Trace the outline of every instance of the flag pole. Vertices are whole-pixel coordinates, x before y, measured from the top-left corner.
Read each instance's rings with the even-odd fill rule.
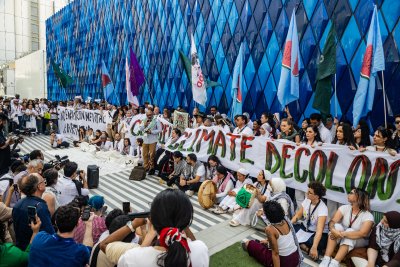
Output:
[[[336,72],[334,78],[334,82],[335,98],[335,118],[337,118],[337,81],[336,77],[337,79]]]
[[[387,117],[386,110],[387,112],[386,103],[386,95],[385,90],[384,77],[384,73],[382,69],[382,83],[383,93],[384,109],[384,116],[385,128],[387,128]]]

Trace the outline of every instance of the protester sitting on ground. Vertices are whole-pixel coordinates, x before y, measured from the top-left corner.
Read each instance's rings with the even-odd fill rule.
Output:
[[[54,233],[54,229],[51,223],[51,217],[46,202],[41,198],[46,188],[46,181],[40,174],[34,173],[22,178],[20,189],[26,196],[26,197],[18,201],[14,207],[12,213],[15,234],[16,236],[16,246],[22,250],[26,249],[30,241],[29,241],[32,235],[32,230],[29,226],[28,211],[28,206],[35,207],[37,216],[40,218],[41,224],[40,230],[52,234]]]
[[[107,245],[107,254],[100,250],[100,242],[93,246],[91,254],[90,262],[91,266],[94,265],[97,267],[113,267],[117,265],[120,257],[127,251],[132,248],[139,247],[138,241],[139,241],[138,235],[133,232],[129,231],[126,237],[119,241],[114,242]],[[121,228],[127,225],[127,223],[132,223],[130,218],[126,215],[120,215],[113,219],[109,227],[109,234],[112,234]]]
[[[124,141],[125,140],[121,139],[121,135],[119,133],[115,133],[114,137],[113,150],[121,153],[123,149]]]
[[[382,266],[391,267],[395,267],[400,266],[400,213],[396,211],[385,212],[382,219],[378,225],[374,227],[369,239],[369,243],[367,252],[368,256],[368,267]]]
[[[65,137],[61,134],[56,134],[55,130],[50,133],[50,145],[54,148],[68,148],[69,146],[69,144],[66,140],[65,142]]]
[[[122,152],[121,150],[121,155],[133,155],[134,153],[134,149],[129,138],[124,138],[123,143]]]
[[[101,136],[102,134],[100,130],[97,130],[96,129],[95,134],[92,139],[91,139],[89,143],[93,145],[100,146],[101,140]]]
[[[174,165],[174,169],[172,173],[167,176],[165,174],[161,174],[161,176],[160,176],[163,180],[167,181],[167,185],[170,186],[174,185],[180,179],[181,175],[183,175],[186,168],[186,162],[183,155],[180,151],[174,151],[172,157],[173,157]]]
[[[384,152],[389,154],[392,156],[396,156],[397,154],[396,150],[395,150],[393,145],[393,141],[391,137],[390,131],[389,131],[382,126],[380,126],[375,132],[373,139],[374,144],[365,148],[361,147],[359,150],[362,152],[368,150],[366,151],[371,151]]]
[[[234,188],[230,191],[228,193],[219,204],[219,205],[215,207],[210,209],[213,212],[217,214],[222,214],[228,212],[233,212],[236,205],[236,200],[235,200],[237,192],[246,184],[253,184],[252,180],[248,177],[248,172],[245,168],[241,168],[236,172],[237,174],[237,180],[236,180]]]
[[[254,201],[252,203],[250,207],[237,210],[233,215],[233,217],[229,224],[234,227],[241,225],[250,225],[251,221],[251,218],[255,215],[256,211],[262,208],[262,204],[270,197],[270,192],[268,189],[268,183],[271,178],[270,172],[265,170],[260,170],[257,176],[257,181],[253,185],[255,193]]]
[[[27,266],[29,257],[30,248],[32,241],[38,233],[40,229],[41,225],[40,217],[36,216],[36,222],[32,221],[29,225],[32,231],[32,235],[30,239],[29,245],[25,249],[21,249],[14,245],[11,241],[7,241],[5,234],[7,230],[5,224],[0,223],[0,266],[5,267],[16,267]]]
[[[196,267],[205,266],[209,266],[209,261],[208,248],[202,241],[194,240],[194,235],[188,230],[193,219],[193,207],[188,197],[179,190],[166,189],[158,194],[154,199],[151,205],[149,227],[149,231],[146,236],[140,247],[131,249],[125,252],[118,262],[118,266],[122,267],[131,266],[163,266],[167,267],[180,266],[191,266]],[[112,242],[120,240],[136,227],[145,223],[143,219],[134,219],[131,223],[115,232],[100,244],[102,252],[110,253],[108,247]],[[158,239],[159,246],[152,246],[154,239]]]
[[[210,155],[208,158],[206,165],[206,180],[213,180],[217,173],[216,168],[221,165],[221,163],[218,157],[214,155]]]
[[[216,204],[219,204],[228,194],[233,188],[234,190],[234,184],[235,180],[233,176],[224,166],[220,165],[216,167],[216,174],[213,179],[212,181],[216,184],[217,188],[216,199]]]
[[[50,133],[54,131],[54,132],[58,132],[58,127],[51,119],[46,126],[45,136],[46,135],[50,135]]]
[[[300,142],[300,138],[297,132],[294,128],[293,125],[293,121],[290,119],[284,118],[283,120],[282,118],[280,125],[281,131],[279,135],[278,134],[278,139],[283,139],[294,142],[298,143]]]
[[[135,151],[130,155],[134,157],[136,161],[135,165],[141,164],[142,166],[143,162],[143,139],[139,137],[140,138],[136,138],[136,147]]]
[[[54,213],[60,205],[58,201],[58,197],[59,193],[56,188],[56,186],[58,179],[59,175],[57,170],[53,168],[47,170],[43,173],[43,177],[46,181],[46,187],[45,191],[42,196],[42,198],[47,204],[51,217]]]
[[[263,209],[267,219],[271,223],[265,229],[267,239],[259,241],[257,240],[251,240],[241,244],[243,249],[248,251],[249,255],[255,259],[264,266],[275,266],[298,267],[302,260],[302,255],[297,240],[296,234],[290,221],[285,218],[285,213],[281,205],[275,201],[268,201],[263,204]]]
[[[178,188],[183,191],[189,196],[193,196],[193,194],[199,190],[201,184],[205,179],[206,172],[204,164],[200,161],[197,160],[197,156],[193,152],[187,155],[186,159],[187,165],[182,175],[180,176]]]
[[[163,143],[160,148],[157,149],[155,159],[156,165],[156,169],[158,172],[158,176],[160,176],[161,178],[161,176],[166,163],[167,165],[173,153],[165,149],[165,145]],[[178,128],[174,128],[171,133],[171,135],[170,139],[165,142],[169,144],[171,145],[175,144],[177,141],[181,136],[181,132]]]
[[[73,238],[78,222],[80,215],[79,210],[69,205],[59,207],[55,215],[55,222],[58,229],[57,234],[50,234],[43,231],[37,234],[35,238],[32,242],[29,258],[29,266],[35,267],[52,266],[85,266],[89,261],[90,253],[89,248],[81,244],[76,243]]]
[[[356,149],[357,147],[356,142],[355,144],[353,132],[351,126],[347,123],[342,123],[336,127],[336,135],[332,143],[335,144],[348,146],[351,149]]]
[[[320,182],[314,181],[308,184],[307,198],[303,202],[291,220],[297,233],[300,230],[314,234],[305,242],[301,243],[301,247],[312,259],[317,260],[319,254],[322,254],[326,247],[328,235],[328,208],[322,199],[326,193],[326,189]],[[295,223],[301,221],[301,223],[297,224]]]
[[[86,221],[83,221],[82,218],[79,218],[78,225],[76,230],[74,234],[74,239],[77,243],[81,243],[89,247],[93,247],[93,245],[97,243],[102,233],[107,230],[105,223],[105,218],[103,217],[104,197],[96,195],[91,197],[88,202],[88,204],[91,208],[90,218]],[[85,236],[85,232],[88,231],[88,235]]]
[[[62,206],[67,204],[71,202],[75,197],[79,195],[88,196],[89,194],[88,186],[84,171],[77,172],[78,170],[78,165],[74,162],[67,162],[64,167],[64,175],[59,177],[58,181],[55,187],[59,193],[58,198],[59,204]]]
[[[369,211],[370,206],[368,193],[361,189],[353,188],[348,195],[348,200],[350,204],[341,206],[330,221],[329,226],[330,231],[327,246],[323,260],[320,265],[323,267],[337,267],[345,257],[353,248],[364,247],[368,245],[368,238],[374,223],[373,215]],[[335,258],[331,258],[332,254],[339,243],[339,247],[337,252]]]

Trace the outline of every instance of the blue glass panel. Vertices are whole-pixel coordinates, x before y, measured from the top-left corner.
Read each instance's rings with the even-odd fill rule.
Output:
[[[270,73],[270,69],[266,55],[265,53],[262,59],[261,63],[258,69],[258,76],[262,87],[264,88]]]
[[[248,88],[251,85],[255,74],[255,70],[252,58],[250,57],[247,63],[246,67],[244,71],[244,75]]]
[[[282,3],[283,2],[276,0],[278,1],[271,1],[268,11],[268,12],[270,16],[271,22],[273,26],[274,28],[277,22],[282,9],[283,8]]]
[[[260,30],[260,34],[263,44],[264,47],[267,47],[272,33],[273,33],[272,25],[268,13],[265,17]]]
[[[245,4],[241,13],[241,17],[240,19],[244,30],[247,30],[247,28],[249,25],[250,20],[252,17],[252,13],[250,5],[248,1],[247,2],[246,4]]]
[[[257,36],[257,38],[253,47],[252,52],[251,50],[251,55],[252,55],[255,68],[256,69],[258,69],[260,63],[264,54],[264,50],[260,36]]]
[[[280,47],[282,47],[287,35],[288,28],[289,26],[289,22],[285,12],[281,12],[281,15],[278,20],[275,27],[276,38],[277,38],[279,48]]]
[[[273,68],[272,69],[273,74],[276,85],[276,89],[277,88],[280,80],[281,68],[282,58],[282,54],[283,53],[279,52],[276,62]]]
[[[385,18],[389,31],[393,31],[392,30],[394,27],[399,18],[400,10],[400,1],[393,1],[387,0],[385,1],[384,1],[382,6],[381,9]]]
[[[381,34],[382,42],[386,42],[385,41],[388,35],[388,32],[386,24],[384,20],[383,21],[383,17],[381,11],[378,11],[378,13],[379,25]]]
[[[346,28],[347,24],[350,19],[352,12],[347,0],[338,0],[338,2],[334,10],[333,18],[335,22],[336,29],[339,39],[342,35]]]
[[[265,16],[267,13],[267,8],[263,0],[259,0],[256,5],[254,9],[254,16],[255,22],[257,26],[257,29],[261,29],[260,28],[263,23]],[[250,1],[255,3],[257,2],[255,1]]]
[[[314,31],[315,37],[318,39],[320,39],[329,20],[325,7],[322,1],[320,1],[320,3],[318,5],[311,21],[311,24]]]
[[[268,45],[266,52],[267,58],[270,66],[274,66],[276,59],[277,56],[280,50],[276,37],[275,32],[274,32],[271,37],[271,39]]]
[[[229,16],[228,21],[232,35],[235,31],[235,29],[239,19],[238,13],[236,9],[235,5],[232,5],[232,7]]]
[[[300,49],[303,60],[303,65],[308,65],[309,60],[315,48],[316,44],[312,31],[311,27],[309,26],[306,31],[300,44]]]
[[[393,36],[395,40],[395,42],[397,45],[397,47],[400,54],[400,24],[398,24],[395,29],[393,33]],[[382,29],[383,28],[385,27],[382,27],[382,23],[380,23],[381,33],[383,32]],[[383,43],[386,38],[385,39],[382,35],[382,37]]]
[[[367,33],[370,23],[373,12],[374,7],[374,3],[373,0],[360,0],[355,13],[354,14],[360,29],[361,34],[362,33]]]
[[[309,19],[311,19],[313,12],[318,1],[319,0],[307,0],[309,1],[304,1],[304,8]]]
[[[352,17],[341,39],[341,43],[348,62],[350,62],[354,52],[357,48],[359,44],[361,38],[358,29],[357,25],[355,21],[354,17]]]
[[[299,40],[301,40],[304,33],[308,24],[308,21],[306,13],[304,9],[303,4],[300,3],[297,9],[296,14],[296,21],[298,32],[298,36]]]
[[[217,21],[216,25],[217,24],[218,31],[220,35],[222,35],[224,31],[226,23],[226,17],[225,13],[222,8],[221,10],[218,17]]]
[[[259,99],[258,98],[262,91],[262,89],[259,81],[256,75],[255,77],[249,91],[250,93],[252,102],[254,105],[255,106]],[[254,112],[253,108],[252,111],[253,112]]]

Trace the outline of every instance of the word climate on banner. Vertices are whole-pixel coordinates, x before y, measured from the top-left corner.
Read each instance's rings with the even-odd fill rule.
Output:
[[[391,156],[387,153],[375,152],[362,152],[351,150],[345,146],[326,144],[314,147],[306,145],[296,145],[295,143],[283,140],[272,140],[265,137],[257,137],[226,133],[217,127],[202,127],[195,129],[186,129],[180,139],[173,143],[170,141],[166,143],[166,148],[171,151],[179,150],[185,154],[195,153],[200,160],[207,161],[208,155],[215,155],[219,157],[223,165],[233,170],[243,167],[250,171],[251,176],[256,177],[259,171],[264,169],[270,171],[274,177],[284,178],[288,186],[306,192],[308,181],[320,181],[328,189],[327,198],[340,203],[347,203],[347,193],[354,187],[361,188],[369,192],[373,210],[380,211],[400,210],[400,186],[396,185],[399,177],[400,158]]]

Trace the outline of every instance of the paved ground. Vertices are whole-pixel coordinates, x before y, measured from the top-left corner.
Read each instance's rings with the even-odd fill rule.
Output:
[[[128,179],[130,172],[129,170],[121,171],[117,169],[115,173],[104,175],[100,177],[100,183],[99,188],[90,190],[92,195],[103,195],[108,206],[109,210],[117,207],[122,208],[122,202],[126,201],[130,201],[134,210],[138,211],[147,210],[155,195],[167,187],[159,182],[157,176],[148,176],[144,181],[131,181]],[[209,249],[211,255],[235,243],[244,239],[260,239],[265,238],[262,233],[248,227],[241,226],[233,228],[228,225],[231,215],[216,215],[202,208],[198,203],[197,196],[190,198],[194,208],[194,220],[191,228],[197,238],[205,242]],[[26,140],[20,146],[22,153],[27,153],[35,149],[40,149],[44,151],[52,149],[49,144],[49,140],[47,136],[37,136],[24,139]],[[303,262],[302,266],[319,266],[307,259]],[[48,153],[44,153],[46,162],[54,157]],[[60,156],[65,155],[60,148]]]

